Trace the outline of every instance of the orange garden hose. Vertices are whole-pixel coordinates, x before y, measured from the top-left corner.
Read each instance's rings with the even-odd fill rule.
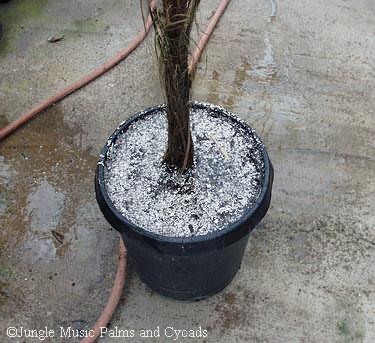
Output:
[[[122,239],[120,237],[119,244],[119,258],[118,267],[116,275],[111,294],[104,309],[94,325],[89,332],[89,336],[83,339],[80,343],[93,343],[101,334],[101,328],[106,327],[113,315],[114,311],[115,311],[120,300],[123,288],[125,283],[126,271],[127,254],[125,246]]]
[[[63,99],[102,75],[125,59],[144,41],[152,26],[152,20],[149,14],[143,30],[138,33],[138,34],[125,49],[102,65],[87,75],[51,97],[40,103],[16,120],[0,130],[0,142],[19,128],[24,125],[37,115],[52,105]],[[126,248],[121,238],[119,244],[119,259],[117,271],[111,294],[103,311],[90,331],[90,336],[82,340],[81,343],[93,343],[101,335],[101,328],[106,327],[118,305],[122,292],[125,283],[127,255]],[[194,72],[198,62],[217,24],[224,13],[226,8],[231,0],[221,0],[221,1],[213,16],[210,20],[206,29],[202,34],[196,47],[192,55],[189,65],[189,72]],[[157,0],[150,0],[150,8],[155,6]]]

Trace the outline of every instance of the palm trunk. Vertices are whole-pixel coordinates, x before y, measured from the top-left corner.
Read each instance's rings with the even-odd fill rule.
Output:
[[[167,100],[168,138],[167,148],[164,159],[168,166],[184,171],[192,166],[193,160],[193,144],[191,136],[189,114],[190,116],[190,94],[192,79],[188,71],[188,66],[190,35],[191,28],[199,2],[198,0],[163,0],[163,10],[162,14],[156,10],[153,14],[156,33],[156,40],[159,51],[160,68]]]

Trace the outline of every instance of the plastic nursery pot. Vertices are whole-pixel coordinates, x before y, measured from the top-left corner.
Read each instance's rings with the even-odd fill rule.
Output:
[[[158,106],[137,114],[122,124],[110,137],[102,151],[96,170],[95,183],[96,197],[99,205],[105,217],[112,226],[121,233],[129,254],[141,279],[152,289],[163,295],[178,299],[189,300],[197,300],[205,298],[214,294],[226,287],[231,281],[240,267],[246,245],[248,241],[250,232],[266,214],[270,203],[273,178],[273,168],[265,148],[261,148],[264,162],[264,181],[262,190],[254,206],[245,210],[243,215],[239,220],[224,228],[205,235],[190,237],[175,237],[163,236],[143,229],[135,225],[122,215],[114,206],[107,193],[104,179],[105,163],[108,149],[115,141],[120,133],[126,133],[127,128],[134,122],[146,116],[151,116],[163,107]],[[226,115],[224,110],[219,107],[210,107],[206,104],[193,103],[193,108],[209,108],[217,115]],[[251,129],[243,122],[238,120],[238,124],[247,130]],[[234,122],[238,119],[231,117]]]

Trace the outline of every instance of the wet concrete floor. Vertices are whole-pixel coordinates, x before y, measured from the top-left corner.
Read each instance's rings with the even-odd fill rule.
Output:
[[[212,38],[198,71],[194,87],[194,99],[212,102],[233,111],[255,128],[266,144],[275,168],[273,201],[268,215],[253,233],[241,268],[234,280],[224,291],[205,301],[189,303],[162,298],[142,284],[130,262],[125,288],[119,308],[111,322],[111,329],[135,330],[135,337],[129,341],[172,341],[177,336],[165,337],[165,328],[207,330],[207,337],[195,340],[203,342],[355,342],[371,343],[375,341],[375,99],[375,5],[370,1],[277,1],[236,0],[232,2]],[[37,340],[7,339],[6,328],[11,326],[35,329],[47,326],[57,331],[60,326],[81,329],[92,325],[106,302],[116,272],[118,235],[103,218],[95,200],[93,182],[96,160],[102,146],[113,129],[133,113],[163,101],[151,37],[129,59],[90,85],[49,109],[0,145],[0,342],[33,342]],[[4,28],[0,44],[0,122],[3,126],[40,101],[87,73],[123,48],[142,26],[139,2],[101,1],[12,0],[0,6],[0,22]],[[197,21],[204,27],[218,1],[203,2]],[[160,327],[161,338],[140,338],[138,330]],[[123,342],[124,338],[107,337],[102,342]],[[58,43],[47,42],[52,35],[63,37]],[[45,341],[66,342],[64,338],[55,337]]]

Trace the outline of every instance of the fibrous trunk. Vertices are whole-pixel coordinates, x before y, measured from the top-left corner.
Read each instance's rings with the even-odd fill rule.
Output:
[[[191,136],[189,116],[190,112],[190,93],[192,81],[192,77],[189,73],[188,65],[190,36],[191,28],[199,2],[199,0],[163,0],[163,9],[154,9],[153,14],[154,24],[156,35],[156,43],[158,50],[161,77],[164,84],[165,93],[167,101],[168,138],[167,149],[165,153],[164,160],[170,167],[177,168],[183,171],[191,167],[193,160],[193,144]]]

